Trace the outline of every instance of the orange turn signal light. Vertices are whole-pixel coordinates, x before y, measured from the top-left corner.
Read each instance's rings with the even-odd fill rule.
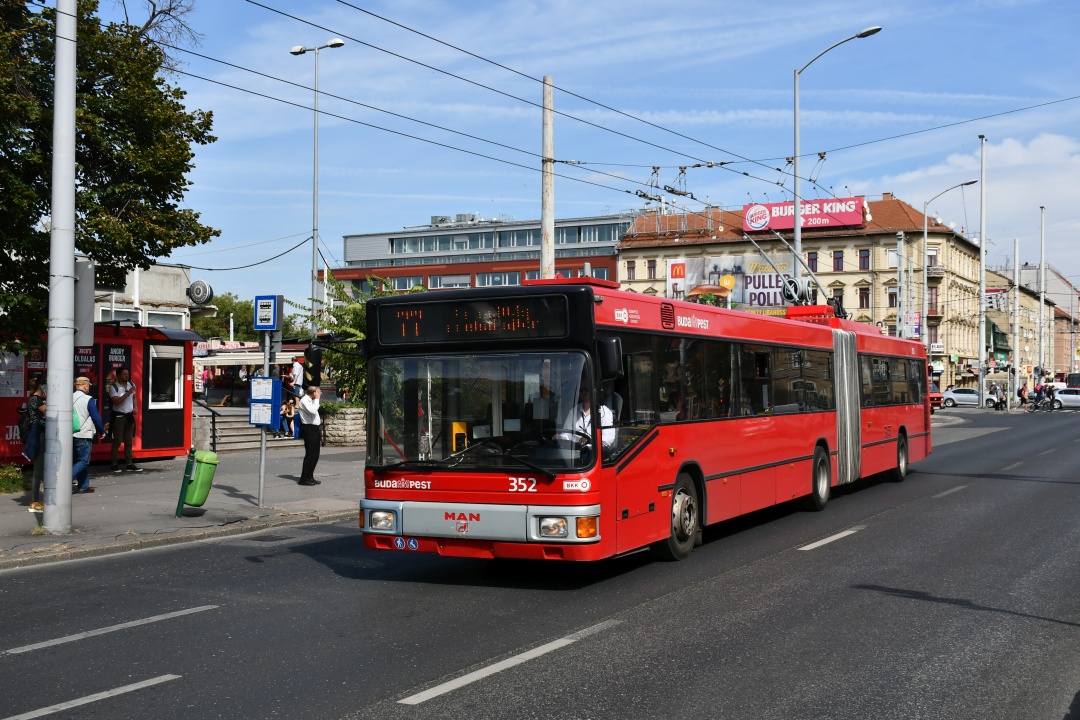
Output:
[[[597,536],[597,517],[579,517],[576,521],[577,538],[592,538]]]

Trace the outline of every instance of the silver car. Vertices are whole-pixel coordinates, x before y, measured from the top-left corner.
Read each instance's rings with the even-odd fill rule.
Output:
[[[944,407],[948,408],[955,407],[959,405],[974,406],[979,406],[978,388],[953,388],[944,392],[942,402]],[[988,395],[985,399],[985,407],[992,408],[996,405],[996,399]]]
[[[1067,408],[1080,409],[1080,388],[1064,388],[1055,390],[1055,394],[1054,409]]]

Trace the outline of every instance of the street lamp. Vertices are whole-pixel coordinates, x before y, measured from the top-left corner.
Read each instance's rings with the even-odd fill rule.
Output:
[[[927,271],[928,229],[928,222],[927,213],[928,205],[942,195],[954,189],[975,184],[979,181],[975,179],[954,185],[940,192],[924,203],[924,224],[922,238],[922,312],[920,323],[925,345],[929,356],[929,338],[927,317],[928,311],[928,275]]]
[[[834,44],[822,51],[801,68],[794,71],[794,149],[793,162],[794,184],[793,190],[794,198],[794,234],[793,251],[797,259],[801,258],[802,249],[801,244],[801,209],[800,178],[799,79],[801,72],[823,55],[842,44],[854,39],[862,39],[878,33],[882,28],[878,26],[873,26]],[[802,273],[801,263],[797,260],[794,263],[794,279],[800,284]]]
[[[338,48],[344,45],[344,41],[338,38],[332,38],[327,44],[310,48],[300,45],[293,47],[289,53],[298,56],[310,52],[315,53],[314,118],[314,159],[313,182],[313,232],[311,310],[311,331],[313,339],[317,333],[317,308],[319,256],[318,249],[318,175],[319,150],[318,129],[319,112],[318,107],[319,94],[318,85],[318,59],[320,50],[328,48]]]

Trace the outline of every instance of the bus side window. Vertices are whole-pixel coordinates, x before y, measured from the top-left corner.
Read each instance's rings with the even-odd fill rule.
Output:
[[[770,349],[765,347],[745,344],[740,347],[739,372],[739,408],[738,415],[759,415],[772,406],[770,356]]]

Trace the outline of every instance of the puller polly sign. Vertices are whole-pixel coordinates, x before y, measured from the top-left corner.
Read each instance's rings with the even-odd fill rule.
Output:
[[[863,226],[864,222],[862,197],[803,200],[801,207],[802,228],[844,227]],[[754,204],[744,205],[743,211],[744,217],[743,230],[749,232],[769,230],[794,229],[794,202],[779,203]]]

